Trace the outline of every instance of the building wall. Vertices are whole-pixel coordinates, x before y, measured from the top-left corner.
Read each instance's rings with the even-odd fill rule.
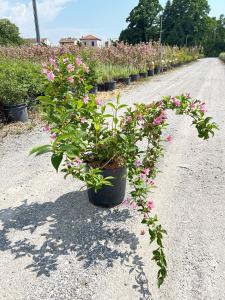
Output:
[[[82,44],[86,46],[93,47],[100,47],[101,45],[101,41],[95,40],[82,40]]]

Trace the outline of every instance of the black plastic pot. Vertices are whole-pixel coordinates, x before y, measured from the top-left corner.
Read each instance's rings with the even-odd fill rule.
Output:
[[[131,76],[130,74],[131,82],[133,82],[139,80],[140,76],[139,74],[132,74]]]
[[[160,74],[161,72],[161,67],[159,66],[155,68],[155,71],[154,69],[155,74]]]
[[[3,109],[5,116],[7,122],[15,122],[13,121],[27,122],[28,120],[27,105],[25,104],[20,104],[16,105],[5,105],[4,104]]]
[[[98,91],[105,91],[105,84],[98,84],[97,87]]]
[[[97,84],[96,86],[95,84],[89,92],[89,93],[93,94],[97,94],[98,88]]]
[[[131,78],[129,77],[125,78],[121,78],[121,82],[127,85],[129,85],[131,81]]]
[[[105,169],[101,172],[104,177],[108,177],[110,176],[114,177],[114,178],[110,180],[112,184],[112,186],[104,186],[99,190],[96,193],[93,188],[89,189],[88,188],[88,193],[89,201],[96,206],[98,206],[108,208],[114,207],[122,203],[124,199],[126,190],[126,182],[127,168],[125,167],[120,167],[122,168],[110,169]]]
[[[116,81],[112,80],[114,81],[105,82],[105,91],[111,91],[115,90],[116,86]]]
[[[148,76],[154,76],[154,69],[149,69],[148,72]]]
[[[142,72],[139,74],[141,78],[147,78],[148,74],[147,72]]]

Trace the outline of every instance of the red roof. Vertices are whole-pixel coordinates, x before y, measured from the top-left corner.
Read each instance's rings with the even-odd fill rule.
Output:
[[[86,35],[88,36],[83,36],[79,39],[82,40],[97,40],[101,41],[102,40],[92,35]]]

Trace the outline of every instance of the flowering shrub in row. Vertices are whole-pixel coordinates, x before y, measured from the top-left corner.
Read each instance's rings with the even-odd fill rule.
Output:
[[[140,72],[145,72],[149,69],[159,66],[168,67],[191,61],[197,59],[199,55],[199,48],[182,48],[166,46],[160,47],[159,43],[154,42],[152,43],[141,43],[137,45],[130,45],[122,43],[103,48],[92,48],[76,46],[63,48],[51,48],[38,46],[26,47],[0,47],[0,57],[4,57],[24,59],[28,59],[41,62],[45,61],[51,57],[53,57],[64,54],[72,54],[81,57],[89,66],[91,70],[96,70],[95,74],[91,72],[92,82],[101,81],[102,77],[111,77],[108,79],[112,79],[116,77],[122,77],[129,72],[135,72],[136,74]],[[107,71],[113,70],[113,74]],[[102,75],[98,73],[103,73]]]
[[[159,224],[157,215],[153,213],[154,204],[150,194],[155,185],[154,180],[158,172],[157,161],[163,155],[163,142],[171,142],[172,137],[163,135],[168,125],[166,110],[172,110],[181,115],[190,115],[201,139],[208,139],[217,127],[210,117],[205,117],[206,110],[205,103],[198,100],[192,99],[190,95],[183,95],[174,97],[166,96],[159,101],[146,104],[136,104],[133,108],[120,103],[119,95],[115,101],[104,101],[100,98],[89,93],[90,87],[86,80],[89,69],[81,59],[72,55],[64,55],[58,58],[51,58],[48,63],[44,65],[43,71],[48,82],[44,96],[39,97],[40,105],[40,110],[46,123],[45,130],[49,133],[51,140],[49,144],[34,148],[30,153],[38,155],[49,152],[53,166],[58,172],[59,168],[65,175],[80,179],[86,183],[88,189],[92,188],[97,191],[106,185],[111,185],[110,178],[102,177],[102,170],[109,168],[127,167],[129,180],[131,187],[130,195],[123,203],[135,207],[142,215],[142,222],[147,227],[151,243],[155,243],[156,247],[153,253],[153,259],[159,268],[158,275],[158,287],[162,284],[167,274],[167,267],[163,244],[163,240],[166,230]],[[138,148],[138,143],[145,140],[148,146],[144,149]]]

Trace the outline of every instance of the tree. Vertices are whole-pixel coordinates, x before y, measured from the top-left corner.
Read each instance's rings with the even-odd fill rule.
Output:
[[[18,27],[7,19],[0,19],[0,45],[4,46],[15,45],[20,45],[23,43],[23,39],[20,36]]]
[[[159,14],[162,10],[160,3],[159,5],[159,0],[139,0],[138,5],[131,11],[129,16],[126,20],[129,24],[127,28],[121,32],[119,40],[134,44],[141,42],[147,42],[151,40],[155,40],[159,38]]]
[[[208,17],[208,31],[207,35],[203,44],[205,55],[210,56],[218,56],[220,52],[224,52],[225,50],[225,16],[221,15],[219,19],[213,18]]]
[[[171,44],[178,44],[176,45],[181,46],[188,45],[186,46],[200,45],[203,41],[206,34],[207,34],[208,16],[210,9],[209,5],[207,0],[173,0],[172,4],[168,1],[164,11],[163,17],[164,21],[163,23],[164,27],[164,42]]]

